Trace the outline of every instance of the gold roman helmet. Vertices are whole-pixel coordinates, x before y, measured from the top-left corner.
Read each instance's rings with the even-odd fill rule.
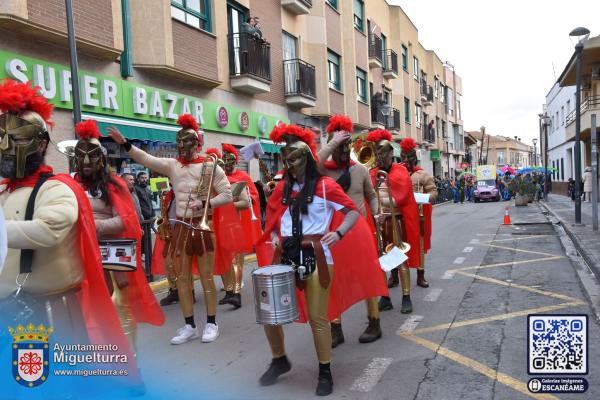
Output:
[[[283,163],[288,173],[298,176],[303,176],[306,171],[306,166],[308,161],[307,157],[311,157],[316,161],[316,149],[314,145],[314,134],[311,130],[302,128],[295,125],[288,125],[281,123],[274,128],[270,135],[271,140],[275,143],[285,142],[287,145],[280,150]]]
[[[95,120],[90,119],[76,124],[76,133],[80,138],[76,145],[74,150],[75,164],[77,170],[79,174],[84,175],[84,169],[91,169],[92,175],[106,166],[106,157],[105,150],[98,139],[102,136]]]
[[[239,151],[233,145],[229,144],[222,144],[223,156],[224,167],[227,174],[232,173],[238,161],[239,157]]]
[[[392,141],[392,136],[390,132],[386,130],[381,129],[377,129],[372,131],[368,133],[366,140],[372,145],[374,150],[377,166],[382,167],[387,167],[383,164],[385,164],[388,158],[390,152],[393,152]]]
[[[185,114],[180,116],[177,122],[182,128],[176,133],[176,141],[179,154],[180,157],[189,159],[192,157],[193,151],[203,146],[203,137],[199,129],[198,123],[192,115],[188,114]]]
[[[49,119],[53,108],[39,92],[39,87],[33,87],[28,83],[20,83],[7,79],[0,87],[0,111],[4,114],[0,115],[0,153],[3,168],[10,163],[16,163],[16,167],[10,167],[17,179],[24,178],[28,157],[36,153],[42,140],[49,140],[47,126],[52,124]]]

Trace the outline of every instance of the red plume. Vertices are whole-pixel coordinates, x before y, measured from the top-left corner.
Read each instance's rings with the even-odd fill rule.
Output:
[[[5,112],[12,112],[17,113],[29,110],[37,113],[48,125],[53,126],[53,122],[49,120],[54,107],[38,92],[42,89],[38,86],[34,87],[29,83],[19,83],[10,79],[6,79],[0,86],[0,111]]]
[[[367,137],[367,141],[376,143],[382,140],[385,140],[392,141],[392,136],[390,132],[386,130],[382,129],[378,129],[372,131],[368,133]]]
[[[95,120],[90,119],[85,121],[78,123],[75,128],[76,134],[82,139],[97,139],[103,136],[102,135],[99,130],[98,126]]]
[[[329,123],[326,128],[326,133],[332,133],[336,131],[340,131],[353,132],[353,124],[352,120],[348,117],[344,115],[335,115],[330,118]]]
[[[199,126],[195,118],[190,114],[183,114],[178,118],[177,123],[179,125],[183,128],[186,129],[191,129],[197,132],[198,134],[199,130]]]
[[[316,146],[314,142],[314,132],[307,128],[302,128],[296,125],[288,125],[281,123],[274,127],[270,135],[270,139],[275,143],[280,143],[284,142],[284,136],[293,136],[297,138],[301,141],[305,143],[309,146],[314,157],[317,158]]]
[[[217,156],[220,160],[222,157],[222,156],[218,149],[213,147],[214,148],[209,148],[206,150],[206,154],[213,154]]]
[[[233,145],[229,144],[222,144],[222,148],[223,152],[225,152],[230,153],[234,155],[236,159],[236,162],[239,158],[239,151]]]
[[[409,137],[402,139],[402,140],[400,144],[402,151],[406,153],[410,152],[415,149],[417,145],[413,138]]]
[[[284,131],[287,126],[285,123],[281,122],[280,123],[275,125],[272,130],[269,136],[270,139],[275,143],[281,143],[283,140],[283,135]]]

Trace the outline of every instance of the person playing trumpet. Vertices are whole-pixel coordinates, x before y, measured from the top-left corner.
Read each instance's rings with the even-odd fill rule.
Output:
[[[224,222],[216,215],[218,209],[232,202],[231,188],[223,170],[213,162],[214,158],[203,158],[199,154],[203,141],[203,136],[195,119],[189,114],[183,114],[177,121],[181,127],[176,136],[178,155],[176,159],[155,157],[134,146],[114,127],[109,128],[109,134],[114,141],[123,146],[133,160],[168,178],[173,187],[176,212],[175,226],[168,251],[174,263],[179,300],[185,323],[171,340],[172,344],[178,345],[200,337],[194,318],[191,272],[193,262],[196,262],[204,294],[207,316],[207,321],[202,336],[202,342],[212,342],[218,338],[219,330],[216,320],[216,291],[213,275],[214,271],[215,253],[233,238],[226,238],[222,235],[230,230],[220,229],[219,225]],[[203,223],[208,212],[207,207],[214,209],[212,225],[207,229],[198,227]],[[208,229],[214,230],[214,236]]]
[[[364,218],[372,218],[372,210],[377,211],[377,197],[367,167],[352,160],[350,156],[352,143],[351,136],[353,124],[349,117],[341,115],[334,115],[326,128],[328,135],[328,143],[322,146],[318,154],[318,163],[321,173],[335,180],[352,200]],[[366,330],[359,337],[359,343],[369,343],[379,339],[382,335],[377,300],[377,296],[366,300],[368,323]],[[336,347],[345,341],[340,317],[331,322],[332,340],[332,347]],[[379,272],[372,279],[382,279],[383,275]]]
[[[411,249],[407,252],[408,260],[400,265],[400,277],[403,295],[401,313],[412,313],[412,302],[410,296],[410,279],[409,268],[416,268],[420,266],[420,245],[418,209],[412,188],[412,182],[406,168],[402,165],[393,161],[392,135],[389,131],[380,129],[369,132],[366,139],[373,145],[376,156],[376,166],[370,172],[373,184],[378,188],[381,204],[381,209],[375,217],[381,229],[382,248],[392,244],[397,246],[393,237],[393,230],[400,231],[400,236],[396,241],[407,241]],[[390,297],[382,296],[378,305],[381,311],[391,310],[393,306]],[[388,176],[385,180],[377,181],[383,171]],[[389,202],[390,197],[393,201]]]

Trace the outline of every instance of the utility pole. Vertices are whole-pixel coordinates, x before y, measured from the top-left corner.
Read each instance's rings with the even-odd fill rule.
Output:
[[[81,115],[79,86],[78,75],[78,66],[76,45],[73,16],[72,4],[72,0],[65,0],[67,29],[69,49],[72,91],[73,115],[74,124],[80,123],[82,119]]]

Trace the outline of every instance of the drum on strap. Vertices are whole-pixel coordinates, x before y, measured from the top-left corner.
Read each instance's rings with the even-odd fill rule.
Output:
[[[109,240],[99,240],[99,245],[103,268],[106,270],[130,272],[137,270],[136,249],[136,240],[130,239],[113,239]]]
[[[281,325],[293,322],[298,319],[298,312],[296,294],[295,273],[292,267],[288,265],[272,265],[266,267],[255,269],[252,274],[254,293],[256,317],[256,323],[264,325]]]

